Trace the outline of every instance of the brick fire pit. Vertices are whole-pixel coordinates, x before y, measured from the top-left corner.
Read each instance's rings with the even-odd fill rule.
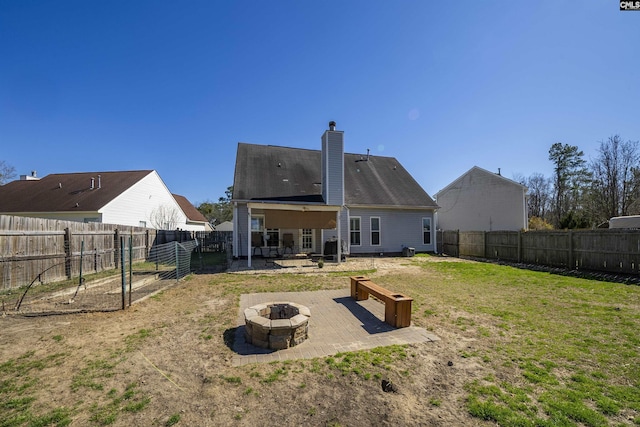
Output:
[[[253,306],[244,310],[245,324],[245,338],[247,343],[263,348],[278,350],[285,349],[299,344],[308,338],[308,321],[311,315],[308,307],[291,302],[272,302]]]

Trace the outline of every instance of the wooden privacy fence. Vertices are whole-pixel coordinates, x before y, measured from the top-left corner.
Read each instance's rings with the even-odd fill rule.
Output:
[[[626,274],[640,274],[640,230],[622,229],[598,229],[596,230],[576,230],[530,231],[525,232],[513,231],[493,231],[489,232],[475,231],[466,232],[452,231],[438,231],[438,247],[440,252],[454,256],[466,256],[573,269],[579,269]]]
[[[98,272],[119,267],[120,241],[121,236],[132,238],[132,252],[134,261],[145,260],[150,249],[157,241],[157,230],[143,228],[97,223],[84,223],[69,221],[9,216],[0,216],[0,289],[10,289],[27,285],[46,271],[46,282],[52,282],[77,277],[81,269],[85,272]],[[80,258],[81,254],[82,263],[72,261]]]

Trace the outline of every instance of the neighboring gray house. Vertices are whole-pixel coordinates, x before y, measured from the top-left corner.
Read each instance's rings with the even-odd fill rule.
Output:
[[[509,230],[513,231],[524,230],[528,229],[528,221],[526,187],[514,181],[476,166],[475,166],[434,195],[440,207],[437,214],[436,229],[447,230],[474,231],[486,231]]]
[[[225,221],[213,227],[214,231],[221,232],[232,232],[233,230],[233,223],[230,221]]]
[[[609,228],[616,229],[640,229],[640,215],[630,215],[628,216],[622,216],[614,217],[610,218],[608,222]]]
[[[254,255],[295,254],[333,254],[338,262],[344,253],[352,255],[378,254],[401,254],[404,247],[414,248],[416,252],[435,251],[434,215],[437,205],[395,158],[344,153],[344,133],[335,129],[335,122],[331,122],[321,138],[321,150],[315,150],[238,143],[233,187],[234,223],[233,251],[235,257],[247,257],[249,266]]]

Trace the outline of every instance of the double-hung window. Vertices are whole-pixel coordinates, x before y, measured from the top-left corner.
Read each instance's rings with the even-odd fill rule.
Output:
[[[371,217],[370,220],[370,227],[371,239],[370,241],[372,246],[379,246],[381,243],[380,234],[380,218],[378,217]]]
[[[423,245],[424,244],[426,245],[431,244],[431,218],[422,218]]]
[[[257,232],[262,233],[264,230],[264,216],[259,215],[261,216],[252,216],[251,219],[251,232]]]
[[[261,215],[251,216],[251,247],[264,247],[264,216]]]
[[[350,217],[350,245],[357,246],[361,245],[361,217]]]

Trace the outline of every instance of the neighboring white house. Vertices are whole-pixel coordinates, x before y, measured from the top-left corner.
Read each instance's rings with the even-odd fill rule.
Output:
[[[19,216],[67,220],[83,222],[96,222],[163,229],[176,229],[200,231],[207,230],[198,218],[191,220],[155,170],[136,171],[94,172],[51,174],[39,179],[33,175],[0,186],[0,214]]]
[[[249,266],[252,256],[292,253],[330,254],[339,261],[345,252],[352,255],[381,254],[401,254],[405,248],[414,248],[417,253],[435,251],[436,246],[433,219],[437,205],[433,200],[395,158],[369,155],[344,153],[344,132],[335,129],[335,122],[331,122],[321,138],[321,151],[268,145],[238,144],[233,190],[233,244],[234,256],[248,257]]]
[[[513,231],[524,230],[528,229],[527,191],[526,187],[514,181],[476,166],[475,166],[434,195],[440,208],[437,213],[436,227],[441,230],[486,231],[509,230]]]

